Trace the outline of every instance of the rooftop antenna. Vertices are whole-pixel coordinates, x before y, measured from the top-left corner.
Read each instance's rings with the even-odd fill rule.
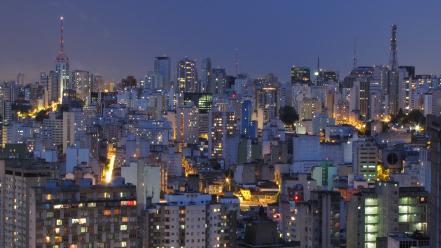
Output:
[[[354,42],[353,55],[353,68],[355,69],[357,66],[357,61],[358,63],[357,58],[357,38],[354,38]]]
[[[59,19],[60,21],[60,54],[63,54],[64,52],[64,17],[62,16],[61,15]]]
[[[237,47],[235,50],[235,74],[238,75],[239,73],[239,61],[238,54],[239,50]]]

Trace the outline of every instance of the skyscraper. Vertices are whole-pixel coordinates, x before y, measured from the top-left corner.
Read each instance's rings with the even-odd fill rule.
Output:
[[[198,84],[197,81],[197,72],[196,65],[195,61],[192,60],[187,58],[185,58],[178,62],[177,69],[177,77],[178,89],[179,93],[190,92],[198,92],[199,90]]]
[[[440,217],[441,215],[439,206],[441,202],[440,194],[441,162],[441,117],[432,115],[428,115],[426,126],[427,131],[430,137],[430,141],[431,147],[429,155],[429,159],[431,163],[431,188],[429,216],[430,216],[428,226],[431,228],[429,229],[430,235],[430,247],[440,247],[441,242],[440,239]]]
[[[75,70],[72,72],[69,89],[70,88],[75,90],[78,97],[80,99],[84,100],[87,105],[90,99],[90,94],[92,90],[92,75],[87,71],[79,70]]]
[[[61,102],[64,90],[68,88],[69,76],[69,59],[65,53],[64,52],[64,18],[62,15],[60,18],[60,49],[55,62],[55,73],[56,71],[58,77],[58,81],[57,84],[59,85],[58,90],[59,90],[57,95],[59,103],[60,102]]]
[[[163,82],[162,83],[163,87],[166,89],[170,88],[171,80],[171,61],[169,57],[167,56],[157,56],[159,57],[155,57],[154,64],[154,72],[160,74],[162,77]]]
[[[310,69],[306,67],[302,67],[292,66],[291,71],[291,83],[298,83],[307,84],[311,82],[311,80]]]
[[[212,89],[209,87],[211,87],[212,79],[212,63],[210,58],[206,58],[202,60],[202,64],[201,87],[201,91],[213,93]]]

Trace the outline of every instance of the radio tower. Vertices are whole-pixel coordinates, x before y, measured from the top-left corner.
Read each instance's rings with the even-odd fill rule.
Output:
[[[391,31],[390,50],[389,74],[388,85],[389,105],[388,103],[389,110],[389,114],[393,115],[397,114],[400,108],[399,89],[398,63],[397,58],[397,25],[392,25]]]
[[[397,25],[393,24],[395,25],[392,25],[391,33],[390,48],[390,68],[392,71],[396,71],[398,70],[397,51]]]
[[[70,75],[69,66],[69,59],[64,51],[64,17],[61,15],[59,19],[60,23],[60,46],[58,54],[56,57],[55,66],[55,71],[58,77],[56,84],[52,85],[51,94],[49,98],[49,102],[56,102],[61,103],[64,90],[69,88],[69,73]]]
[[[60,18],[60,50],[59,52],[60,54],[64,54],[64,18],[62,15]]]
[[[354,41],[354,45],[353,56],[353,68],[355,69],[357,66],[357,61],[358,63],[357,58],[357,40],[355,37]]]

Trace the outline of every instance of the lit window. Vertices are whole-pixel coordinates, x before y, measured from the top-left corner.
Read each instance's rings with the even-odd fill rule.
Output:
[[[127,225],[121,225],[120,228],[121,231],[126,231],[127,229]]]

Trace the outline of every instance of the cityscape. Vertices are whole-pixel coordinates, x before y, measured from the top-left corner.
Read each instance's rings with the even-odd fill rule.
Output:
[[[219,34],[218,43],[212,44],[213,54],[174,57],[165,50],[173,43],[174,50],[193,40],[162,40],[163,48],[153,53],[143,53],[145,71],[139,75],[130,71],[119,73],[134,63],[121,59],[121,67],[106,70],[105,59],[90,68],[80,60],[70,47],[87,47],[88,37],[75,38],[85,21],[94,19],[80,11],[81,19],[70,14],[89,5],[60,0],[42,4],[45,8],[51,6],[60,12],[41,28],[42,40],[56,36],[49,45],[52,53],[37,60],[52,62],[48,69],[29,58],[23,58],[19,66],[10,56],[24,49],[20,44],[24,32],[14,24],[0,24],[0,35],[13,28],[15,36],[0,41],[0,99],[0,247],[30,248],[203,248],[208,247],[247,248],[284,247],[317,248],[441,248],[441,72],[436,65],[425,66],[438,59],[435,50],[418,68],[408,56],[401,62],[401,43],[412,44],[413,50],[424,49],[424,41],[413,35],[401,35],[411,29],[423,29],[428,27],[403,27],[400,22],[385,22],[375,27],[388,35],[360,39],[343,31],[335,32],[335,36],[344,36],[352,46],[340,44],[351,56],[334,57],[308,50],[308,63],[301,55],[297,59],[285,51],[286,57],[260,63],[246,57],[255,46],[251,38],[249,47],[230,47],[225,40],[235,38],[232,31],[215,26]],[[378,46],[366,47],[371,42],[386,47],[375,64],[365,63]],[[28,37],[31,50],[46,50],[39,37]],[[276,72],[262,73],[267,62],[277,67],[287,59],[292,61]],[[274,5],[284,9],[286,1],[267,1],[264,5],[270,13]],[[118,7],[125,15],[111,18],[130,18],[130,8],[121,3]],[[243,4],[221,3],[199,3],[203,5],[226,5],[230,8],[241,8]],[[273,37],[265,49],[277,51],[278,38]],[[165,7],[151,4],[150,12],[163,11]],[[157,20],[157,27],[167,29],[169,22]],[[92,56],[104,56],[93,49],[84,49]],[[223,65],[218,65],[217,56],[230,59]],[[250,36],[257,29],[247,22],[250,30],[243,30]],[[186,20],[181,20],[179,29],[185,29]],[[207,49],[194,45],[190,51]],[[72,8],[66,15],[58,9]],[[292,44],[292,50],[307,49]],[[118,54],[117,47],[108,54]],[[113,23],[107,32],[112,34]],[[188,14],[189,19],[199,18]]]

